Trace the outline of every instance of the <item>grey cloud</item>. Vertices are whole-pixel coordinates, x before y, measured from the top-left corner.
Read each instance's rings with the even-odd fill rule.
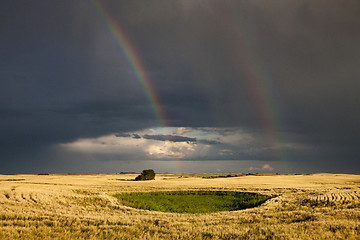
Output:
[[[221,144],[221,142],[215,140],[209,139],[200,139],[182,136],[172,135],[154,135],[146,134],[142,136],[138,134],[134,133],[130,134],[131,133],[118,133],[114,135],[117,137],[131,137],[135,139],[139,139],[142,138],[152,140],[164,141],[179,142],[198,143],[202,144],[211,145]],[[225,130],[215,129],[214,128],[212,132],[210,129],[206,129],[207,132],[218,133],[219,131],[222,132],[220,133],[229,131],[230,130]],[[189,130],[187,131],[192,131],[197,128],[192,128],[194,129]]]
[[[128,133],[118,133],[114,135],[117,137],[128,137],[132,136]]]
[[[142,137],[139,135],[134,133],[133,135],[132,133],[132,138],[136,139],[140,139]]]
[[[221,142],[214,140],[200,139],[202,140],[198,139],[200,140],[197,140],[197,142],[203,144],[212,145],[221,144]]]
[[[140,139],[141,137],[141,136],[135,133],[129,134],[131,133],[118,133],[114,135],[117,137],[131,137],[135,139]]]
[[[162,141],[180,142],[196,143],[197,141],[197,139],[195,138],[186,137],[173,135],[150,135],[146,134],[142,137],[145,139],[148,139]]]

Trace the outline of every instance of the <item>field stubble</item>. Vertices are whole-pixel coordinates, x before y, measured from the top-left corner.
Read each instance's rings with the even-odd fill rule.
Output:
[[[135,178],[136,174],[107,175],[0,175],[0,239],[49,239],[53,238],[64,239],[257,239],[360,239],[360,175],[322,174],[302,175],[241,176],[237,177],[205,179],[198,175],[157,174],[156,180],[140,182],[124,180]],[[252,192],[276,196],[258,207],[236,211],[205,214],[189,214],[167,213],[136,209],[122,205],[112,194],[127,192],[184,191],[231,191]]]

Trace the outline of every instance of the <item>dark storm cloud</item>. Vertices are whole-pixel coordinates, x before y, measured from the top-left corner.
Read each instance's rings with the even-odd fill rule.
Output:
[[[197,139],[195,138],[186,137],[182,136],[170,135],[152,135],[147,134],[143,135],[143,137],[144,139],[148,139],[160,141],[164,141],[179,142],[196,143],[197,141]]]
[[[143,63],[169,123],[173,126],[204,127],[237,127],[253,132],[261,132],[268,127],[263,121],[261,107],[268,106],[267,112],[276,115],[284,141],[314,146],[309,151],[289,151],[289,157],[296,163],[301,160],[304,166],[319,166],[331,163],[327,170],[360,171],[358,150],[360,131],[360,93],[360,46],[360,2],[356,0],[337,0],[321,1],[299,0],[289,2],[285,0],[225,1],[151,0],[146,2],[109,0],[101,2],[117,24],[121,25],[128,39],[135,47]],[[19,165],[25,171],[36,172],[37,166],[45,165],[56,171],[62,160],[51,148],[54,144],[70,142],[80,138],[93,137],[120,132],[128,132],[157,126],[157,121],[147,98],[97,10],[91,1],[25,2],[7,1],[1,4],[0,14],[0,157],[4,172],[15,172]],[[264,92],[255,92],[250,86],[257,83]],[[250,77],[245,73],[249,68],[254,69],[255,76]],[[264,99],[267,103],[259,103],[259,95],[269,94]],[[253,159],[266,159],[266,156],[254,154]],[[207,144],[216,144],[215,140],[208,140]]]

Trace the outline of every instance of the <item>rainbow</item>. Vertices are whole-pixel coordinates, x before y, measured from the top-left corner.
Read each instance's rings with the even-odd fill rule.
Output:
[[[218,3],[216,10],[219,14],[219,17],[226,32],[231,36],[233,49],[236,51],[239,65],[244,69],[245,76],[245,80],[248,89],[257,107],[260,118],[265,131],[266,140],[272,153],[271,159],[287,162],[286,152],[282,146],[283,138],[279,118],[279,114],[273,97],[271,93],[271,89],[267,75],[260,58],[258,58],[253,47],[249,44],[252,42],[248,39],[249,34],[245,34],[247,30],[245,26],[238,25],[229,8],[220,2],[216,2]],[[110,32],[136,79],[140,84],[149,102],[160,127],[164,128],[169,127],[165,113],[155,91],[150,78],[147,74],[146,69],[135,47],[125,33],[121,25],[117,22],[103,5],[100,0],[92,0],[97,10],[107,26]]]
[[[231,38],[231,44],[236,53],[239,64],[245,75],[244,80],[251,95],[251,96],[257,107],[260,118],[265,131],[266,140],[271,150],[273,160],[279,160],[287,163],[287,156],[282,144],[284,138],[281,134],[281,125],[279,119],[279,113],[276,107],[267,75],[261,60],[257,55],[250,43],[252,42],[249,38],[250,34],[246,34],[246,27],[242,24],[235,24],[239,22],[235,20],[229,8],[220,2],[218,2],[217,10],[219,13],[220,19],[224,28]]]
[[[120,24],[116,21],[103,5],[100,0],[91,0],[102,18],[106,24],[111,34],[115,41],[117,46],[120,50],[131,70],[136,79],[140,84],[149,102],[160,127],[165,127],[169,126],[165,113],[155,91],[150,78],[147,73],[146,69],[135,47],[125,33],[125,31],[121,28]]]

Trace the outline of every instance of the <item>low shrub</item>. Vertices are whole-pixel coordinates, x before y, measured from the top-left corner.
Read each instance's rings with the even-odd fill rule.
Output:
[[[155,174],[154,170],[150,169],[146,170],[143,170],[142,173],[135,178],[135,181],[147,180],[151,180],[155,179]]]

